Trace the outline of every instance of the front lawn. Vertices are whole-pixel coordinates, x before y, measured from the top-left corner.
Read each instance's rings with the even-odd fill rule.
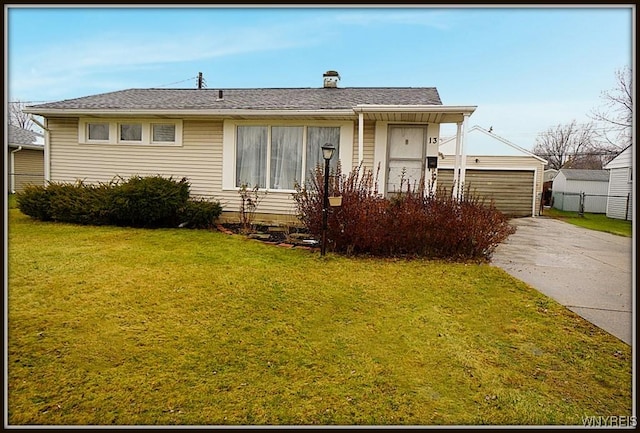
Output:
[[[274,246],[237,236],[202,230],[92,227],[34,221],[14,209],[9,210],[8,267],[8,425],[472,425],[483,424],[538,425],[561,424],[581,425],[586,416],[632,416],[632,354],[629,346],[497,268],[486,264],[353,258]]]

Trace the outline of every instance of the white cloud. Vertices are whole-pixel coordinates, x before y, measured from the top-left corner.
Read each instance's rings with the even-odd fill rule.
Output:
[[[77,88],[79,82],[88,81],[92,76],[99,75],[107,69],[114,73],[173,63],[183,63],[239,54],[287,49],[315,44],[315,36],[304,36],[309,33],[298,28],[280,26],[271,28],[240,28],[228,33],[223,30],[213,31],[190,31],[186,33],[172,32],[135,34],[137,33],[122,34],[106,33],[87,39],[57,44],[45,44],[25,54],[10,53],[9,83],[10,93],[16,97],[26,94],[43,94],[38,99],[58,98],[68,88]],[[118,87],[131,87],[127,85]]]

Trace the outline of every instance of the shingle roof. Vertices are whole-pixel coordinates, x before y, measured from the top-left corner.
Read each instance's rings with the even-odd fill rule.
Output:
[[[575,169],[574,169],[561,169],[560,172],[562,172],[567,180],[590,181],[609,181],[609,172],[606,170]]]
[[[26,145],[40,145],[40,143],[37,143],[38,139],[41,135],[33,131],[27,130],[10,124],[8,131],[8,140],[9,144]]]
[[[59,109],[94,110],[107,109],[111,110],[146,109],[171,110],[190,109],[265,109],[308,110],[335,109],[348,109],[360,104],[389,105],[442,105],[436,87],[410,88],[275,88],[253,89],[222,89],[223,97],[220,101],[218,89],[131,89],[36,105],[28,107],[34,109]]]

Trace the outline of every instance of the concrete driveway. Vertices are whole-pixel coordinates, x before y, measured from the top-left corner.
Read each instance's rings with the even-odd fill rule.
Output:
[[[518,218],[510,221],[518,230],[495,249],[492,259],[492,263],[573,311],[592,323],[628,344],[632,343],[632,305],[632,239],[581,228],[561,221],[542,216],[533,218]]]

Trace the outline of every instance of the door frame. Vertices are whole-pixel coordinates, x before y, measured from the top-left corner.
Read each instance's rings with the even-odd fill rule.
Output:
[[[384,185],[385,197],[394,192],[389,191],[389,177],[391,168],[390,163],[392,160],[390,156],[391,148],[391,138],[392,130],[398,128],[407,128],[422,129],[423,131],[421,155],[420,159],[421,165],[421,178],[425,175],[426,171],[427,140],[428,134],[428,124],[414,124],[392,123],[387,124],[387,131],[386,162],[385,184]],[[393,161],[417,161],[417,159],[401,158],[394,158]]]

